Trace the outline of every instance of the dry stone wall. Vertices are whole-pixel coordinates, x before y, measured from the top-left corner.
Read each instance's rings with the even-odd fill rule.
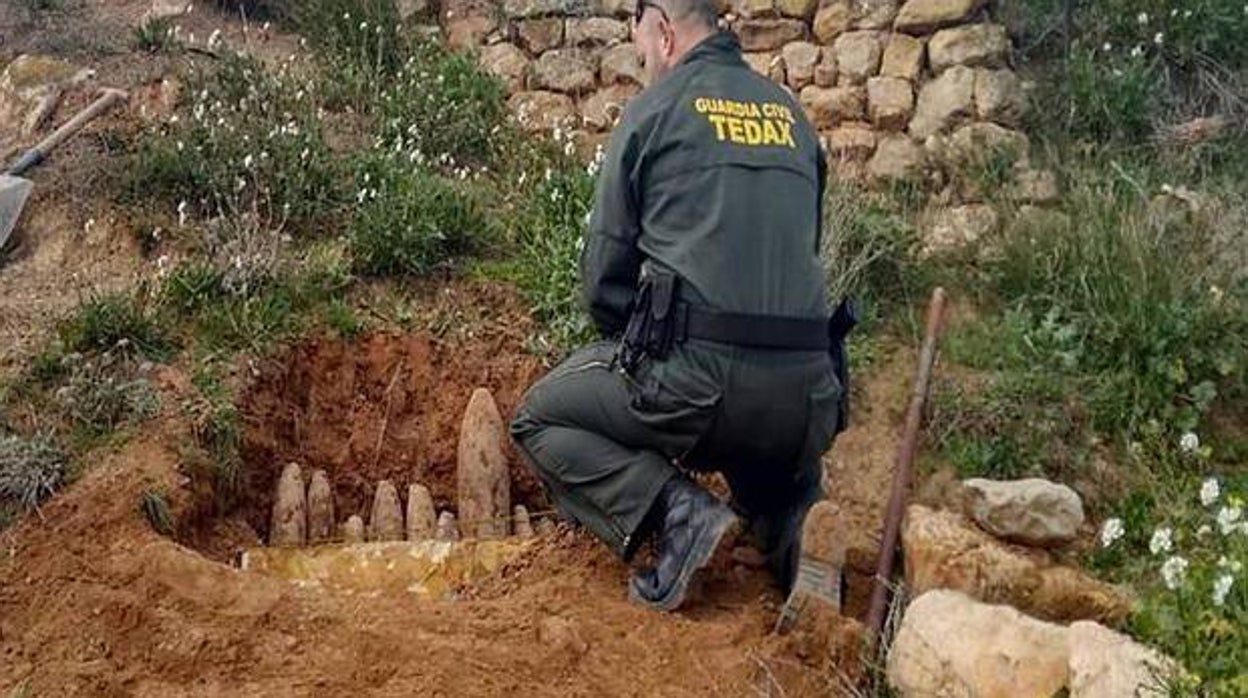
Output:
[[[1014,164],[1004,188],[1024,203],[1043,203],[1058,195],[1052,173],[1036,172],[1028,163],[1029,139],[1017,129],[1026,106],[1026,89],[1011,67],[1011,41],[1004,27],[994,22],[984,0],[726,0],[721,22],[739,35],[748,63],[758,72],[786,87],[803,106],[825,143],[834,172],[843,179],[866,182],[919,181],[935,193],[940,209],[981,202],[985,195],[966,173],[984,157],[1005,158]],[[439,16],[444,34],[453,45],[478,49],[482,65],[506,84],[514,117],[527,129],[571,134],[579,144],[600,145],[630,99],[642,89],[642,68],[631,41],[633,0],[444,0]]]

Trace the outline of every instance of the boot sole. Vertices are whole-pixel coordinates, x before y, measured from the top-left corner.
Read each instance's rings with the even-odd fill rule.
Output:
[[[799,570],[791,591],[780,613],[773,630],[777,634],[786,634],[794,628],[806,609],[813,604],[821,604],[829,607],[837,613],[841,614],[844,591],[844,576],[841,567],[829,562],[803,557],[799,563]]]
[[[705,567],[724,538],[737,520],[736,515],[726,506],[714,512],[715,519],[703,530],[701,535],[694,541],[689,558],[689,562],[682,570],[676,582],[669,593],[655,601],[647,600],[638,594],[634,585],[630,581],[629,594],[630,600],[653,610],[672,611],[679,607],[686,598],[690,581],[696,572]]]

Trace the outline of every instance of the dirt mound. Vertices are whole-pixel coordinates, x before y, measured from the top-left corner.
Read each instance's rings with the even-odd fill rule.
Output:
[[[285,463],[296,461],[307,471],[322,467],[333,485],[336,511],[340,520],[356,513],[366,518],[377,481],[388,478],[404,493],[412,482],[427,486],[438,509],[455,508],[456,452],[462,416],[475,387],[490,389],[505,419],[513,412],[525,389],[540,373],[539,362],[502,338],[464,343],[439,342],[426,335],[377,334],[354,343],[339,339],[315,339],[299,345],[260,368],[260,375],[241,397],[238,407],[244,426],[242,452],[247,476],[242,511],[245,520],[262,536],[266,536],[275,483]],[[542,509],[545,501],[536,478],[510,445],[508,455],[514,501]]]

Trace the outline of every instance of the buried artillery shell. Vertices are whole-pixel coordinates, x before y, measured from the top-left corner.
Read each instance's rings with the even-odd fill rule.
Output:
[[[324,470],[317,470],[313,471],[307,493],[307,538],[309,543],[319,543],[328,541],[332,538],[335,519],[332,491]]]
[[[395,541],[403,539],[403,520],[397,492],[393,484],[387,480],[382,480],[377,485],[370,516],[368,533],[370,541]]]
[[[408,541],[419,541],[434,538],[436,531],[436,514],[429,490],[422,485],[414,484],[409,486],[406,514],[406,536]]]
[[[304,485],[302,480],[300,466],[293,462],[286,465],[279,480],[273,506],[270,533],[270,546],[295,546],[302,545],[306,542],[307,506]]]
[[[523,505],[515,505],[514,510],[513,524],[515,535],[522,538],[531,538],[535,536],[535,532],[530,520],[527,510]]]
[[[497,538],[508,535],[507,517],[510,510],[510,485],[508,467],[504,451],[504,431],[502,419],[491,394],[486,389],[478,389],[473,392],[462,421],[458,449],[457,475],[458,513],[470,529],[464,532],[479,538]]]
[[[455,514],[448,511],[444,511],[438,516],[437,524],[436,539],[442,541],[458,541],[460,537]]]
[[[342,524],[340,534],[344,543],[349,544],[363,543],[365,536],[364,523],[361,517],[357,515],[352,515]]]

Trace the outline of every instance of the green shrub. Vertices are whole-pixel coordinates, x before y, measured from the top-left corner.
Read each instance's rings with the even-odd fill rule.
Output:
[[[7,502],[26,509],[32,509],[54,492],[67,479],[68,465],[66,457],[50,435],[41,435],[30,438],[12,434],[0,435],[0,503]]]
[[[83,303],[69,318],[61,323],[59,332],[62,348],[65,352],[107,351],[117,349],[136,352],[153,360],[166,360],[177,347],[166,334],[152,309],[140,298],[140,294],[110,293],[92,298]]]
[[[483,210],[466,188],[388,154],[381,154],[365,161],[359,169],[357,203],[350,227],[350,246],[358,272],[374,276],[419,276],[451,263],[455,258],[472,252],[487,231],[488,223]]]
[[[172,535],[174,527],[166,498],[162,492],[147,488],[142,494],[140,500],[140,508],[154,530],[163,535]]]
[[[87,438],[109,434],[124,425],[137,423],[155,415],[160,407],[158,397],[150,382],[142,376],[130,360],[111,350],[94,356],[70,355],[63,360],[69,365],[65,381],[55,392],[56,400],[66,418]]]

